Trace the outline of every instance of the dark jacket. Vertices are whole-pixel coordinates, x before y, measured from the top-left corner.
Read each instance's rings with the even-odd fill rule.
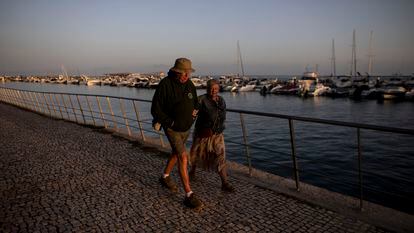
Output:
[[[163,128],[169,128],[179,132],[184,132],[190,129],[194,120],[192,116],[193,109],[198,109],[198,100],[195,86],[190,79],[184,83],[180,83],[175,72],[170,71],[167,76],[161,80],[154,94],[151,109],[151,113],[154,119],[153,123],[160,122]]]
[[[199,96],[199,108],[198,117],[195,126],[195,130],[196,134],[204,128],[209,128],[216,134],[222,133],[225,128],[224,123],[226,116],[226,105],[224,99],[220,96],[217,102],[213,100],[206,94]]]

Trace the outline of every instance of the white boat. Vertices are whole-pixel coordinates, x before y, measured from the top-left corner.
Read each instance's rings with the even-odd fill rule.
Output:
[[[255,91],[256,85],[254,84],[249,84],[242,86],[239,88],[239,92],[246,92]]]
[[[90,79],[86,81],[86,85],[89,86],[97,85],[101,85],[101,80],[97,79]]]
[[[407,91],[404,87],[400,86],[396,86],[390,85],[385,87],[382,94],[382,98],[385,100],[400,99],[406,98],[405,97],[405,95]]]
[[[101,80],[99,79],[93,79],[85,75],[81,75],[82,80],[83,82],[81,83],[85,83],[88,86],[97,85],[101,85]]]
[[[390,79],[386,81],[386,85],[399,86],[403,85],[403,80],[399,77],[391,77]]]
[[[243,84],[243,85],[239,87],[239,91],[242,92],[248,92],[255,91],[256,85],[257,82],[254,80],[247,83],[248,84]]]
[[[140,77],[137,82],[136,87],[148,87],[149,83],[149,79],[146,77]]]
[[[349,76],[339,76],[334,80],[333,81],[335,86],[341,88],[348,88],[352,86],[352,84],[351,77]]]
[[[201,79],[200,78],[196,78],[194,77],[190,79],[196,88],[199,89],[203,87],[203,83]]]
[[[414,100],[414,88],[412,89],[410,90],[412,91],[407,91],[405,94],[405,98],[408,100]]]
[[[326,95],[326,94],[331,92],[331,88],[323,85],[324,84],[317,84],[315,89],[311,95],[316,96],[321,96]]]

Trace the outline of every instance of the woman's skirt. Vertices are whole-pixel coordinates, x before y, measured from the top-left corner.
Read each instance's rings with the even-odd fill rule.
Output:
[[[190,164],[195,165],[202,168],[206,170],[215,171],[221,171],[225,166],[225,162],[226,160],[225,155],[225,151],[224,136],[221,132],[221,134],[215,134],[209,137],[202,138],[198,137],[194,137],[193,143],[190,152]]]

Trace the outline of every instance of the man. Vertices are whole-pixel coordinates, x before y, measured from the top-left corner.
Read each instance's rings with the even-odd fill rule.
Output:
[[[172,148],[172,152],[169,158],[163,174],[159,180],[162,185],[175,192],[178,190],[176,185],[170,174],[177,161],[178,163],[178,170],[185,192],[184,204],[191,208],[198,208],[202,206],[202,202],[198,199],[191,189],[189,181],[187,168],[188,162],[188,154],[185,145],[191,127],[197,114],[198,102],[196,90],[191,80],[189,80],[191,73],[195,71],[192,67],[191,61],[186,58],[177,58],[175,63],[168,73],[168,76],[161,80],[157,88],[153,97],[151,109],[153,119],[154,128],[158,130],[162,126]]]

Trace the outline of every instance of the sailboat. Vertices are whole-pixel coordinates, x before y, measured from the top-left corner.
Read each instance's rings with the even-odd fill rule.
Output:
[[[249,78],[245,76],[244,69],[241,52],[240,48],[239,41],[237,41],[237,53],[238,63],[240,63],[241,67],[242,75],[241,79],[241,83],[235,83],[232,89],[230,90],[233,92],[245,92],[254,91],[256,87],[256,86],[255,82],[253,82],[245,83],[249,81]]]

